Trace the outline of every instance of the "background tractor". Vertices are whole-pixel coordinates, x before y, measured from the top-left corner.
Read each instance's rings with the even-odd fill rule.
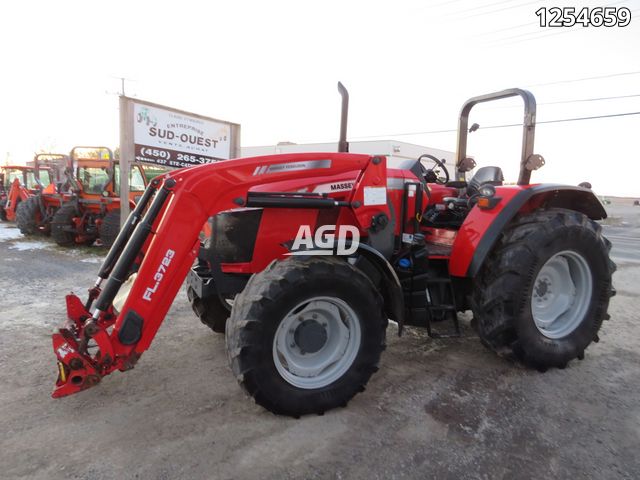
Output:
[[[16,211],[16,222],[22,234],[29,235],[40,233],[47,235],[50,233],[50,227],[53,216],[64,203],[72,198],[71,190],[73,183],[70,159],[66,154],[45,153],[35,155],[32,163],[36,179],[41,179],[43,171],[49,176],[50,182],[46,186],[43,182],[43,188],[37,190],[28,198],[20,204]]]
[[[110,246],[114,242],[120,228],[119,165],[114,159],[112,151],[106,147],[74,147],[70,154],[74,176],[73,197],[57,210],[51,222],[51,233],[58,245],[67,246],[78,244],[93,244],[98,238],[104,246]],[[136,200],[144,191],[147,183],[142,166],[134,165],[131,169],[129,182],[130,188],[129,201],[132,209]]]
[[[424,328],[436,337],[435,321],[450,320],[449,334],[458,332],[458,312],[471,310],[481,342],[536,369],[563,368],[573,359],[583,359],[586,348],[596,340],[614,291],[611,279],[615,266],[609,258],[610,244],[596,221],[607,217],[603,206],[588,188],[530,183],[531,172],[545,164],[542,156],[533,153],[536,105],[532,94],[518,88],[472,98],[464,104],[459,118],[457,158],[451,173],[443,161],[428,154],[411,161],[348,153],[346,130],[348,94],[339,83],[344,98],[339,152],[285,154],[225,161],[172,172],[152,181],[109,251],[86,302],[71,294],[67,298],[68,322],[52,337],[59,373],[53,396],[62,398],[95,385],[111,371],[132,369],[151,343],[186,275],[195,312],[216,331],[225,331],[228,356],[236,380],[256,402],[275,413],[297,416],[343,406],[357,393],[361,392],[378,366],[385,343],[388,318],[396,322],[400,334],[406,324]],[[523,139],[518,185],[505,185],[500,167],[478,167],[466,154],[469,113],[475,104],[519,95],[524,101]],[[210,216],[211,236],[203,244],[199,239],[200,227]]]
[[[20,204],[50,184],[52,180],[52,175],[49,168],[45,168],[41,169],[38,176],[33,166],[16,165],[0,167],[0,219],[7,221],[15,221],[17,210]]]

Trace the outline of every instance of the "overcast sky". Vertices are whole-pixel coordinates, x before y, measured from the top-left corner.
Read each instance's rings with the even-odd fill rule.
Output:
[[[340,79],[351,92],[349,139],[378,136],[454,151],[456,133],[397,135],[455,128],[460,105],[471,96],[516,86],[530,89],[539,101],[538,120],[542,121],[640,111],[640,83],[640,0],[597,2],[550,2],[523,0],[345,1],[179,1],[42,2],[24,0],[0,5],[0,161],[26,162],[38,150],[69,151],[73,145],[118,145],[118,76],[127,78],[126,93],[146,100],[242,124],[242,145],[266,145],[284,141],[303,143],[337,140],[340,104],[335,84]],[[538,125],[535,150],[546,158],[548,164],[533,175],[533,180],[573,183],[589,180],[599,194],[640,196],[640,115]],[[500,164],[515,181],[520,147],[520,128],[482,130],[482,126],[516,123],[523,119],[517,99],[475,108],[471,120],[482,125],[471,137],[469,149],[481,165]],[[535,12],[542,6],[627,6],[634,16],[628,27],[540,28]],[[627,98],[565,103],[569,101],[616,96]]]

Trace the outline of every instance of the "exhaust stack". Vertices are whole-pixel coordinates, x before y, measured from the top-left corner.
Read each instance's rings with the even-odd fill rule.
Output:
[[[349,152],[349,144],[347,141],[347,127],[348,111],[349,95],[347,90],[341,82],[338,82],[338,90],[342,98],[341,118],[340,131],[340,136],[338,146],[338,152]]]

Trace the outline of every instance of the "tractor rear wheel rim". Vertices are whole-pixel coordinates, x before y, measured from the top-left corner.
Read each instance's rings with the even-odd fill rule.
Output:
[[[535,325],[542,335],[551,339],[560,339],[572,333],[581,323],[585,317],[590,304],[593,288],[593,280],[591,271],[587,262],[583,256],[574,251],[566,250],[556,254],[547,260],[538,273],[534,281],[531,299],[531,310]]]
[[[353,309],[344,301],[335,297],[313,297],[300,303],[287,314],[280,323],[276,331],[273,342],[273,357],[276,368],[284,380],[296,387],[304,389],[317,389],[327,386],[342,377],[352,365],[358,353],[361,339],[361,331],[359,319]]]

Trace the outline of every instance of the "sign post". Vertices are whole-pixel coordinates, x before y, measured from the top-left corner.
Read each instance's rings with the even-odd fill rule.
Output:
[[[120,132],[121,226],[125,222],[129,214],[129,173],[132,161],[174,168],[181,168],[205,164],[240,157],[240,125],[132,98],[120,96]]]
[[[120,226],[122,227],[126,221],[129,215],[129,174],[131,161],[134,157],[133,138],[133,129],[130,121],[133,103],[126,96],[119,96],[120,123],[120,156],[119,161],[120,169],[119,173],[120,177],[120,203],[121,213]]]

